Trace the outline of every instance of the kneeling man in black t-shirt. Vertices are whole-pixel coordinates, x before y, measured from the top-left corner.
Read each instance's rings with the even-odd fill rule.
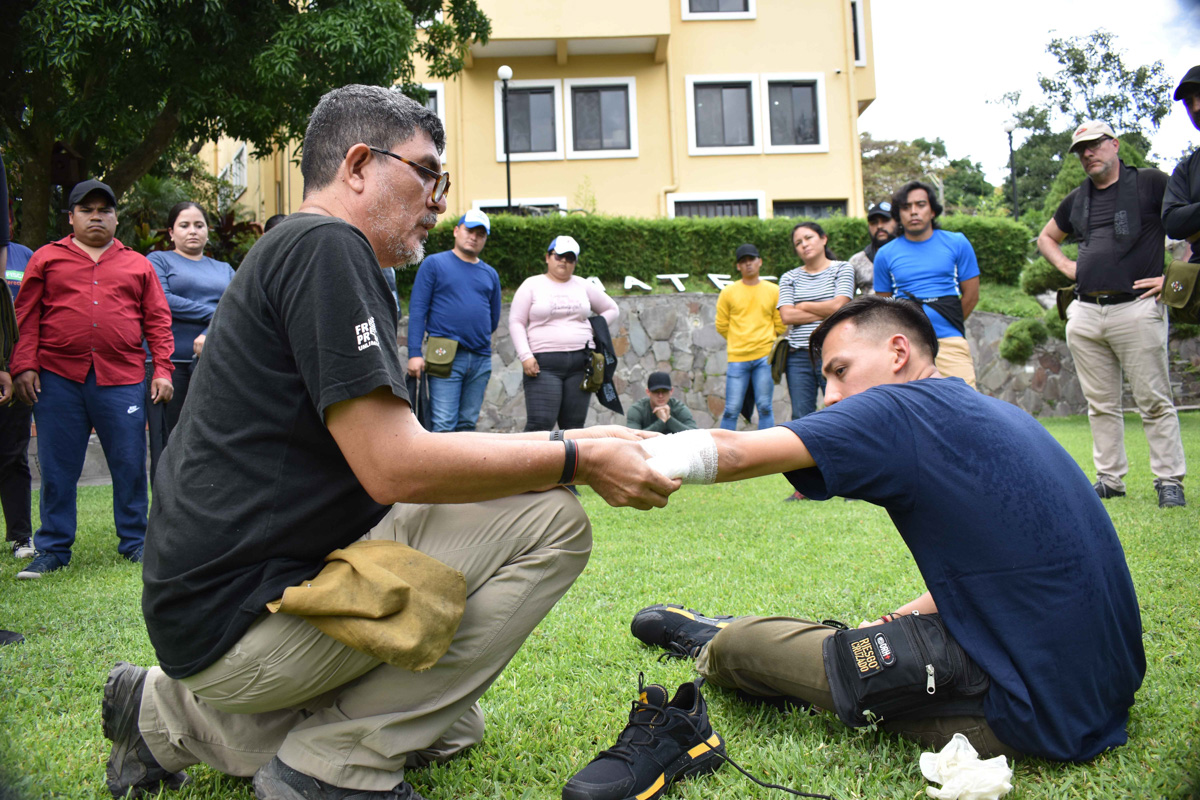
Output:
[[[400,93],[379,87],[349,86],[325,94],[311,117],[303,145],[304,200],[301,209],[263,236],[242,263],[213,318],[188,401],[159,469],[145,550],[143,612],[159,665],[148,670],[122,663],[110,673],[103,701],[104,733],[114,741],[106,775],[114,797],[183,784],[185,767],[202,762],[230,775],[251,776],[259,798],[323,798],[414,797],[403,770],[458,754],[482,739],[484,721],[477,702],[534,628],[585,567],[591,544],[590,525],[577,500],[557,484],[588,483],[613,506],[662,507],[679,484],[651,469],[636,441],[651,435],[614,426],[551,434],[428,433],[411,414],[396,340],[397,310],[380,268],[420,263],[424,240],[444,209],[449,177],[441,168],[443,129],[436,115]],[[403,599],[404,625],[383,625],[383,641],[366,646],[355,636],[327,635],[378,593],[342,583],[337,576],[378,574],[379,557],[406,575],[409,589],[384,576]],[[340,618],[321,630],[308,617],[286,613],[289,596],[306,601],[334,550],[342,570],[314,602]],[[417,634],[429,622],[445,639],[436,647]],[[379,657],[390,646],[402,651],[397,661]]]
[[[665,453],[664,461],[682,466],[664,472],[695,479],[682,465],[717,462],[706,479],[726,482],[782,472],[805,497],[821,500],[836,496],[866,500],[886,508],[914,558],[929,591],[876,620],[843,634],[825,624],[789,617],[709,617],[680,606],[652,606],[636,615],[632,629],[639,639],[697,657],[697,669],[713,683],[765,698],[796,699],[835,711],[850,724],[880,723],[882,727],[939,748],[960,731],[985,755],[1009,754],[1080,762],[1125,742],[1129,710],[1146,671],[1139,608],[1124,553],[1110,519],[1080,467],[1035,419],[1019,408],[973,391],[959,378],[942,378],[933,365],[938,343],[925,313],[909,302],[870,295],[851,302],[827,319],[810,339],[814,361],[821,364],[828,382],[825,409],[768,431],[720,432],[675,435],[697,439],[693,453]]]

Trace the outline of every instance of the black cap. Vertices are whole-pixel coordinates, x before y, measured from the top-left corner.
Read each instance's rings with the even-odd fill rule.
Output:
[[[89,180],[78,183],[74,186],[69,194],[68,209],[72,209],[76,206],[88,195],[94,192],[100,192],[107,196],[113,206],[116,206],[116,198],[110,187],[103,183],[97,180]]]
[[[672,385],[670,377],[667,372],[658,371],[650,374],[647,383],[647,388],[651,391],[666,389],[671,389]]]
[[[760,258],[760,254],[755,245],[747,243],[739,246],[736,251],[736,260],[739,261],[746,257]]]
[[[884,217],[889,219],[893,216],[891,215],[892,207],[890,202],[886,201],[872,205],[866,215],[868,220],[877,216]]]
[[[1185,86],[1189,85],[1200,85],[1200,66],[1193,66],[1186,74],[1179,84],[1174,93],[1173,99],[1177,101],[1182,99]]]

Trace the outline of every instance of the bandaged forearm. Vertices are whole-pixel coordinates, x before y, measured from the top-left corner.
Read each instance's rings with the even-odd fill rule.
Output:
[[[654,469],[669,478],[680,478],[684,484],[711,484],[715,482],[718,470],[718,454],[716,442],[708,430],[689,430],[673,434],[642,440],[641,446],[649,457],[647,463]]]

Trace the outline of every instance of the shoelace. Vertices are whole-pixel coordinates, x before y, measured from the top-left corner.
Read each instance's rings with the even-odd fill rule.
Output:
[[[634,757],[632,750],[634,742],[634,736],[625,737],[632,726],[635,730],[645,728],[645,732],[652,741],[653,735],[649,730],[658,713],[666,714],[666,708],[633,700],[629,723],[618,739],[618,743],[599,755],[613,755],[632,764]],[[726,754],[713,750],[712,752],[731,765],[752,782],[764,788],[779,790],[799,797],[814,798],[818,800],[836,800],[830,795],[804,792],[780,785],[769,783],[759,780]],[[708,738],[698,727],[693,719],[688,714],[682,714],[683,718],[701,741]],[[641,710],[650,710],[657,712],[643,721],[636,721],[636,713]],[[644,688],[644,674],[639,672],[639,697],[642,693]],[[697,685],[697,696],[700,689],[706,681],[702,678]]]

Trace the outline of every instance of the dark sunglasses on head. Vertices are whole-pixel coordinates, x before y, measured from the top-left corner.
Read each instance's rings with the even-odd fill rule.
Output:
[[[577,262],[577,256],[573,253],[559,254],[555,252],[551,252],[551,256],[558,260],[573,264]]]

